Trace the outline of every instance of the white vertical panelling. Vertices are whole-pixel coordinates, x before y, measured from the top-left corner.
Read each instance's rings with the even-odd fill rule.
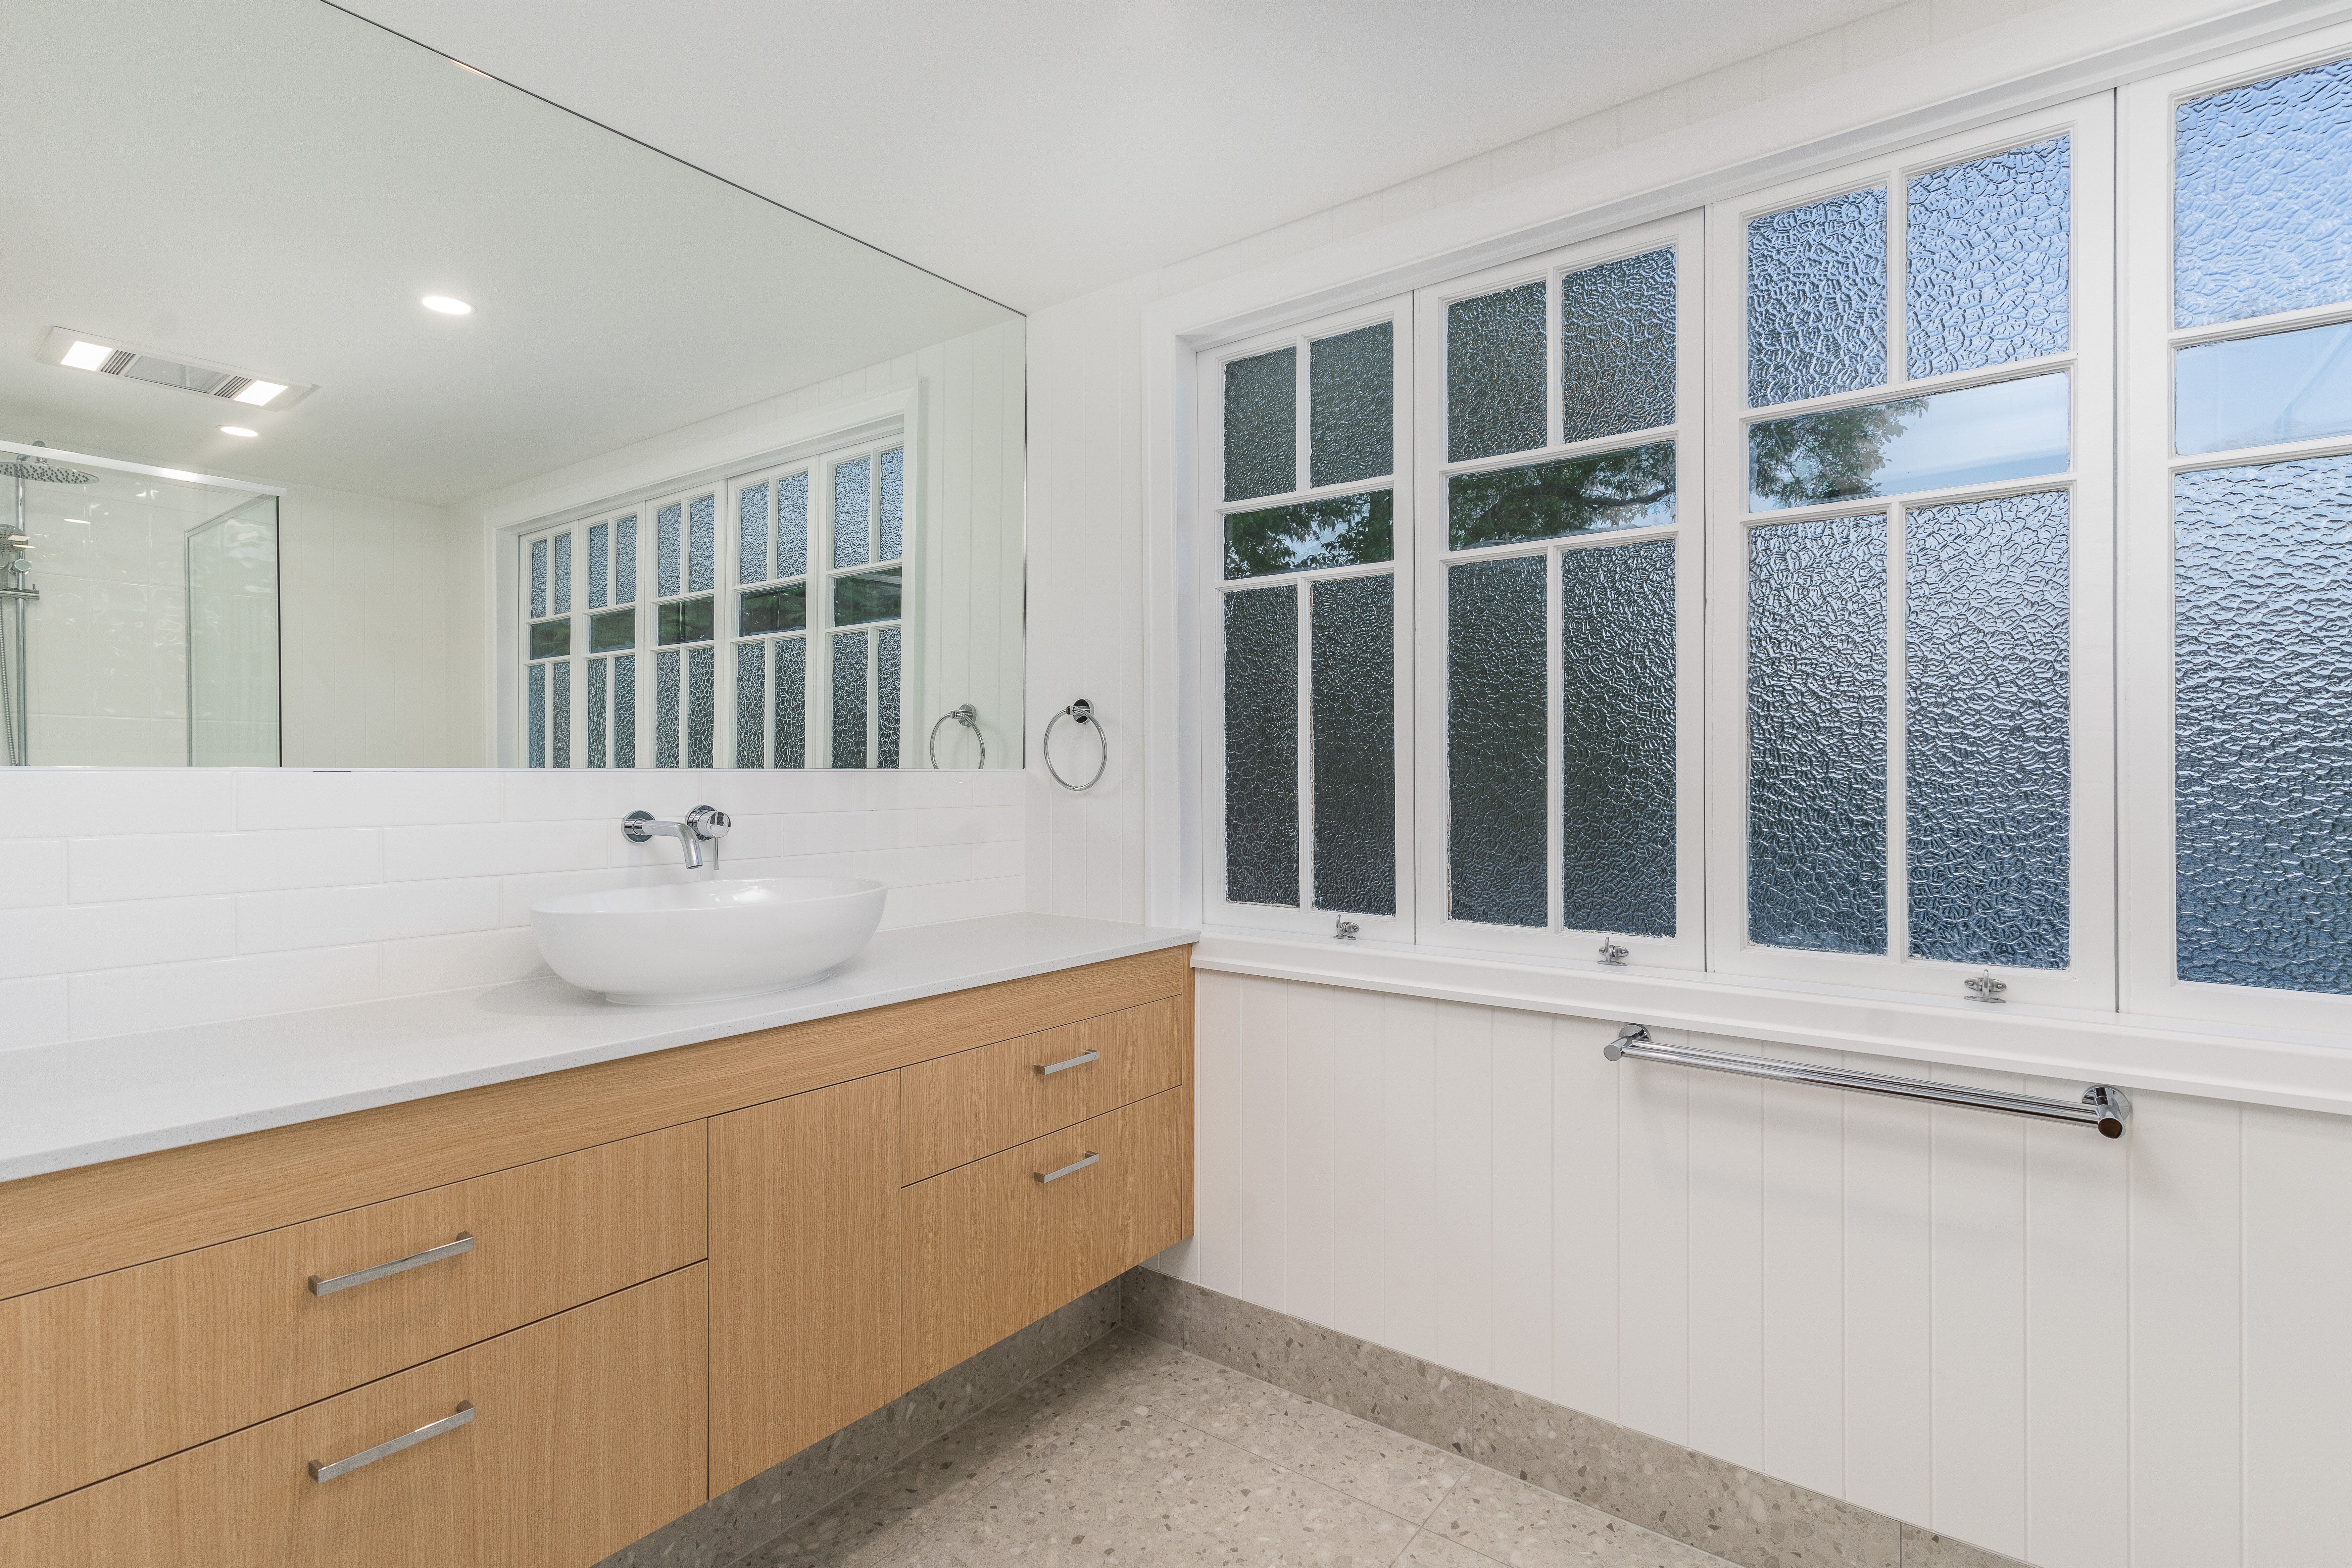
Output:
[[[1386,996],[1382,1020],[1383,1142],[1387,1155],[1388,1245],[1385,1258],[1387,1343],[1419,1357],[1438,1358],[1440,1233],[1453,1219],[1439,1211],[1437,1168],[1440,1152],[1432,1114],[1437,1070],[1438,1004],[1423,999]]]
[[[1554,1270],[1554,1134],[1551,1119],[1554,1052],[1552,1020],[1545,1016],[1507,1011],[1495,1013],[1492,1035],[1491,1131],[1493,1205],[1491,1364],[1485,1375],[1507,1385],[1550,1398],[1553,1359],[1550,1289]]]
[[[2035,1122],[2026,1133],[2026,1448],[2029,1458],[2026,1504],[2026,1556],[2051,1568],[2107,1568],[2126,1563],[2129,1541],[2127,1500],[2128,1275],[2128,1152],[2069,1127]],[[2041,1096],[2076,1095],[2080,1086],[2032,1078],[2027,1091]],[[2084,1389],[2113,1391],[2084,1399]]]
[[[1189,1257],[1162,1260],[1213,1288],[1625,1424],[2048,1568],[2295,1568],[2344,1556],[2336,1500],[2352,1466],[2352,1336],[2341,1328],[2352,1277],[2352,1120],[2145,1094],[2120,1144],[2071,1128],[1601,1058],[1608,1024],[1206,973],[1200,976],[1200,1236]],[[1945,1079],[2059,1096],[2081,1086],[1940,1068]],[[1902,1064],[1772,1047],[1766,1053],[1881,1070]]]
[[[1934,1109],[1930,1113],[1931,1176],[1930,1439],[1935,1458],[1929,1525],[1960,1539],[2016,1556],[2025,1552],[2025,1388],[2024,1122],[1963,1110]],[[2014,1093],[2024,1092],[2023,1079],[1946,1067],[1936,1071],[1937,1079]]]
[[[1383,997],[1375,993],[1334,989],[1319,993],[1327,1003],[1335,1045],[1329,1128],[1332,1154],[1333,1268],[1330,1326],[1376,1342],[1386,1338],[1383,1262],[1386,1244],[1386,1149],[1383,1138]]]
[[[1550,1114],[1555,1152],[1552,1212],[1555,1226],[1551,1295],[1554,1353],[1551,1399],[1613,1420],[1618,1415],[1619,1184],[1618,1101],[1622,1076],[1601,1053],[1613,1029],[1583,1019],[1552,1020],[1554,1067]]]
[[[1854,1502],[1902,1518],[1925,1521],[1932,1511],[1929,1430],[1929,1110],[1921,1104],[1849,1095],[1842,1097],[1844,1127],[1846,1493]],[[1849,1054],[1843,1065],[1861,1070],[1902,1075],[1906,1065]]]
[[[1745,1466],[1761,1467],[1763,1451],[1762,1327],[1763,1323],[1763,1085],[1758,1081],[1696,1073],[1688,1084],[1689,1444]],[[1690,1042],[1704,1048],[1740,1050],[1745,1043],[1699,1036]]]
[[[2242,1171],[2240,1108],[2226,1102],[2148,1096],[2137,1102],[2131,1136],[2131,1531],[2134,1568],[2240,1568],[2244,1519],[2239,1454],[2242,1438]]]
[[[1762,1090],[1763,1357],[1763,1468],[1767,1472],[1835,1495],[1845,1495],[1845,1212],[1842,1095],[1805,1086],[1766,1084]],[[1762,1055],[1834,1067],[1841,1059],[1835,1052],[1770,1046]]]
[[[1476,1376],[1491,1375],[1493,1350],[1494,1251],[1496,1212],[1494,1186],[1494,1010],[1447,1003],[1437,1006],[1433,1096],[1429,1113],[1434,1128],[1437,1304],[1436,1344],[1433,1359]]]
[[[1286,984],[1284,1000],[1286,1023],[1283,1082],[1283,1310],[1321,1324],[1333,1322],[1335,1303],[1335,1187],[1337,1155],[1333,1132],[1339,1071],[1336,1040],[1339,1017],[1324,987]]]
[[[1615,1419],[1653,1435],[1680,1443],[1687,1438],[1689,1400],[1688,1070],[1648,1064],[1622,1065],[1619,1095],[1619,1410]]]
[[[2243,1508],[2246,1568],[2292,1568],[2346,1560],[2347,1550],[2342,1503],[2352,1457],[2352,1334],[2346,1330],[2346,1307],[2352,1296],[2352,1119],[2248,1107],[2243,1113]],[[2216,1486],[2227,1496],[2228,1479],[2217,1477]]]

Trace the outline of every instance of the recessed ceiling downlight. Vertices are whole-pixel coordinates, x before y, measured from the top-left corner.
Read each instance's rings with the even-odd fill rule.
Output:
[[[77,340],[63,353],[59,362],[66,366],[79,370],[96,371],[104,365],[114,351],[108,346]]]
[[[219,427],[222,433],[233,437],[249,438],[257,437],[257,432],[249,428],[234,426],[224,426]]]
[[[427,295],[420,302],[426,308],[440,313],[457,316],[473,313],[474,307],[467,302],[452,297],[440,295]]]

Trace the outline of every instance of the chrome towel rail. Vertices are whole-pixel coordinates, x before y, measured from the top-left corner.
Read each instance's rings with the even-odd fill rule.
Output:
[[[1960,1086],[1658,1044],[1641,1025],[1624,1024],[1603,1051],[1610,1061],[1629,1058],[1714,1071],[1987,1110],[2092,1127],[2109,1140],[2122,1138],[2131,1113],[2130,1100],[2122,1089],[2103,1084],[2088,1087],[2078,1102],[2017,1095]]]

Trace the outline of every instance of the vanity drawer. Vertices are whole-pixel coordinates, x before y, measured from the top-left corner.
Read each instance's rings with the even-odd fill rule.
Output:
[[[0,1514],[194,1446],[684,1266],[706,1256],[705,1122],[696,1121],[0,1301]],[[337,1285],[357,1272],[445,1248],[439,1256],[394,1273]]]
[[[903,1071],[905,1182],[912,1184],[1174,1087],[1181,1079],[1183,1057],[1179,999],[1171,998],[917,1064]]]
[[[705,1268],[697,1265],[1,1520],[0,1563],[10,1564],[164,1564],[192,1568],[583,1568],[703,1501]],[[310,1467],[342,1461],[431,1425],[442,1429],[389,1455],[319,1480]]]
[[[908,1187],[904,1192],[906,1383],[917,1385],[1175,1243],[1182,1237],[1183,1150],[1190,1134],[1181,1090],[1170,1090]]]

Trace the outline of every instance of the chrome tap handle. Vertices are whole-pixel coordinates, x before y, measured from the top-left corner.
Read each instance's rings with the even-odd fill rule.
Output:
[[[684,824],[698,838],[708,841],[721,838],[730,831],[731,820],[728,814],[709,805],[698,805],[687,815]]]

